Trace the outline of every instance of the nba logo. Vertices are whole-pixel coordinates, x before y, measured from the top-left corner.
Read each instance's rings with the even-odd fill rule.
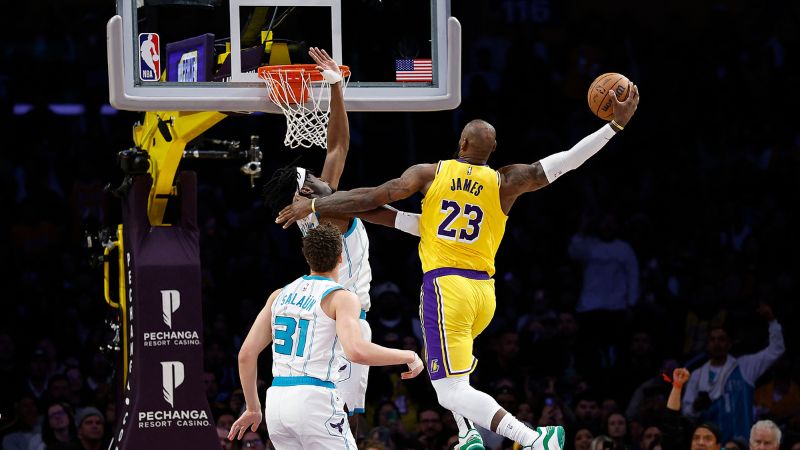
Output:
[[[160,57],[159,36],[155,33],[139,33],[139,40],[140,62],[140,79],[143,81],[157,81],[161,78],[160,63]]]

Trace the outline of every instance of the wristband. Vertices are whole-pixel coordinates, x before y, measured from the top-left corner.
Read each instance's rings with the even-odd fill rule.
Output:
[[[617,131],[621,131],[624,130],[624,127],[616,122],[616,121],[612,119],[610,122],[611,126]]]
[[[422,361],[416,353],[414,351],[414,360],[413,362],[408,364],[408,366],[411,371],[415,370],[421,366],[423,365]]]
[[[326,82],[330,84],[335,84],[341,81],[342,81],[343,77],[339,74],[334,71],[329,69],[326,69],[322,71],[322,75]]]
[[[662,372],[662,377],[664,381],[670,384],[674,387],[678,389],[682,389],[683,385],[683,383],[679,383],[671,379],[667,374]]]
[[[315,204],[315,202],[317,198],[313,198],[311,202],[311,209],[312,213],[316,213]]]

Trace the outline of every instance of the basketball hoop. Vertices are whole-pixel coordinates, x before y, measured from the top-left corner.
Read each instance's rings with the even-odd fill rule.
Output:
[[[268,99],[280,107],[287,121],[287,130],[284,143],[287,147],[296,148],[300,146],[308,148],[313,145],[317,145],[323,148],[327,148],[327,128],[330,110],[330,101],[325,110],[321,110],[321,102],[324,92],[330,100],[330,91],[331,85],[317,69],[315,64],[297,64],[293,65],[285,65],[263,66],[258,69],[258,75],[266,83],[268,91]],[[348,66],[339,66],[342,73],[342,90],[346,88],[350,73]],[[317,85],[311,90],[311,84]]]

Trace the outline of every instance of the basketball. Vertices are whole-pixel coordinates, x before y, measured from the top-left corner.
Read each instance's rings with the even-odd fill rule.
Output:
[[[609,121],[613,118],[612,97],[609,91],[614,90],[619,101],[624,101],[629,96],[631,84],[628,78],[621,74],[617,73],[604,73],[596,78],[591,84],[589,88],[587,98],[590,109],[597,116],[602,119]]]

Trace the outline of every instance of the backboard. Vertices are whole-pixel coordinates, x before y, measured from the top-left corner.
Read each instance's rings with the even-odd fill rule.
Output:
[[[203,111],[260,111],[280,113],[280,109],[266,100],[266,88],[255,72],[260,65],[312,63],[306,50],[312,46],[326,49],[338,63],[349,66],[352,72],[344,97],[349,111],[427,111],[453,109],[460,104],[461,62],[461,30],[459,22],[450,15],[450,0],[117,0],[117,14],[107,24],[110,103],[118,109],[142,111],[156,110]]]

